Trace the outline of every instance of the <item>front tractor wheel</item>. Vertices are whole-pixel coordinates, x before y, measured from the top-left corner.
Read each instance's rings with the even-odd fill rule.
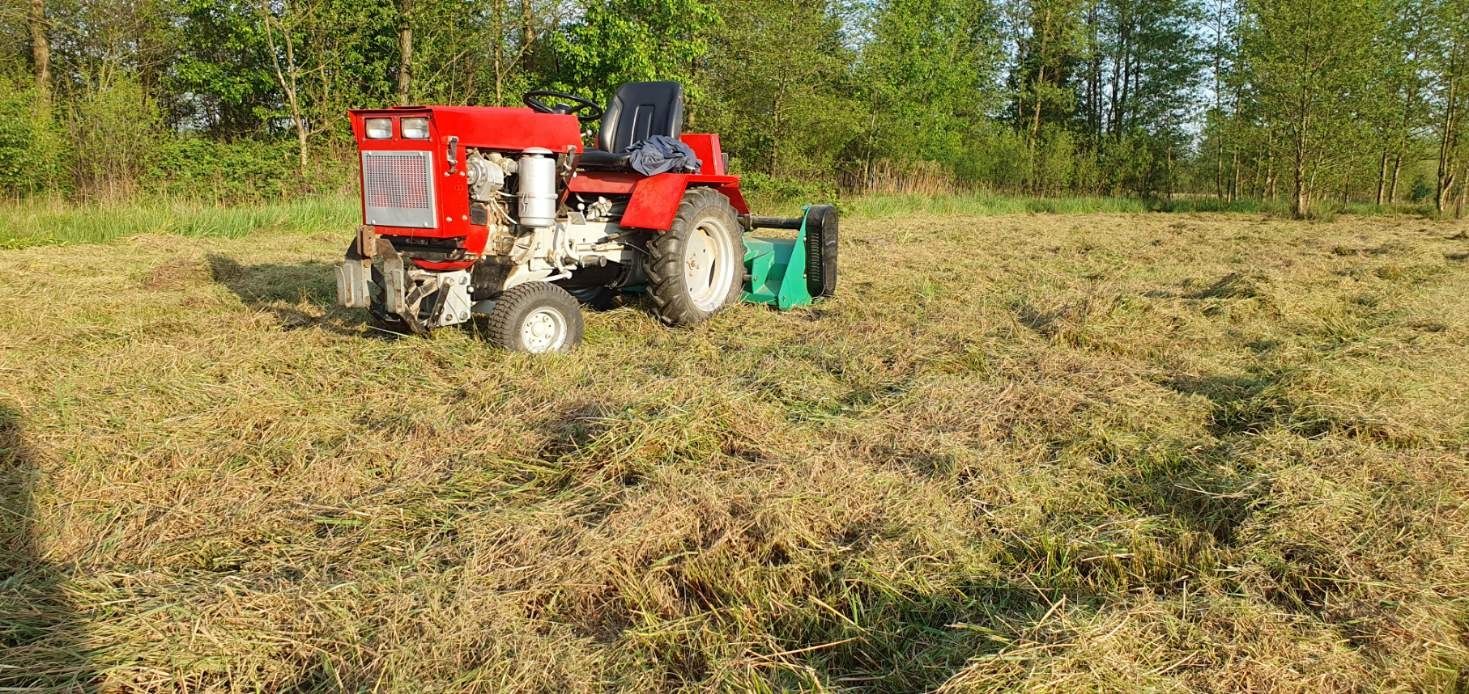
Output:
[[[725,306],[736,301],[743,290],[745,268],[743,235],[735,212],[727,197],[713,189],[697,188],[686,192],[671,228],[666,232],[655,236],[649,243],[649,261],[646,271],[650,293],[656,315],[668,325],[685,326],[700,323]]]
[[[531,282],[514,287],[498,297],[488,316],[488,339],[492,344],[510,351],[531,353],[568,352],[580,344],[584,329],[584,322],[577,300],[562,287],[543,282]]]

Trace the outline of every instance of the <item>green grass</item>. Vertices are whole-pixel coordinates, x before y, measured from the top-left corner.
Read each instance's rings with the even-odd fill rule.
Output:
[[[913,214],[958,214],[976,216],[1019,214],[1078,214],[1160,212],[1181,213],[1225,213],[1260,214],[1284,217],[1289,215],[1289,206],[1283,202],[1248,199],[1225,201],[1209,197],[1178,196],[1172,200],[1114,197],[1080,197],[1074,196],[1051,198],[978,193],[974,194],[935,196],[898,195],[866,196],[843,202],[844,210],[865,217],[899,218]],[[1431,216],[1431,208],[1420,205],[1375,205],[1360,203],[1346,204],[1328,201],[1317,205],[1312,217],[1329,221],[1341,215],[1362,216]]]
[[[640,305],[589,315],[587,341],[575,354],[533,358],[491,351],[471,329],[403,339],[369,331],[360,312],[334,308],[331,270],[351,229],[350,209],[330,206],[346,223],[264,212],[266,231],[219,222],[207,236],[164,236],[138,222],[121,234],[94,218],[104,244],[0,251],[0,687],[266,691],[1073,690],[1463,691],[1469,682],[1469,301],[1469,226],[1390,216],[1301,223],[1254,215],[924,213],[844,218],[841,286],[835,299],[788,314],[743,304],[692,330],[666,330]]]
[[[261,206],[224,207],[185,201],[166,201],[100,205],[77,204],[55,199],[40,199],[0,205],[0,248],[21,248],[35,246],[98,243],[147,234],[177,235],[189,237],[235,238],[258,233],[291,234],[350,228],[360,221],[360,207],[356,200],[342,195],[295,199]]]
[[[844,201],[844,211],[861,217],[898,218],[914,214],[957,214],[978,216],[1037,213],[1062,214],[1144,212],[1150,208],[1144,201],[1122,198],[1082,197],[1044,198],[982,194],[926,197],[922,196],[870,196]]]
[[[350,229],[360,222],[359,201],[349,196],[328,195],[295,199],[267,205],[226,207],[180,200],[143,201],[104,205],[76,204],[57,199],[40,199],[0,204],[0,250],[39,246],[99,243],[152,234],[234,239],[253,234],[306,234]],[[1254,213],[1284,216],[1289,212],[1283,204],[1244,200],[1228,203],[1210,198],[1179,198],[1169,201],[1106,197],[1043,198],[988,194],[936,196],[865,196],[838,201],[843,213],[868,218],[894,219],[919,214],[986,216],[1018,214],[1075,214],[1165,212],[1190,213],[1214,212]],[[1329,220],[1339,215],[1366,216],[1429,215],[1429,209],[1409,206],[1391,207],[1357,204],[1344,206],[1324,202],[1318,215]],[[796,214],[804,201],[755,198],[751,200],[758,213],[773,215]]]

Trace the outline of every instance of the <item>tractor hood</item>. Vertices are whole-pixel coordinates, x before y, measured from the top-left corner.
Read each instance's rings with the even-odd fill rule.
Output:
[[[472,147],[504,151],[519,151],[531,148],[543,148],[559,153],[571,148],[579,152],[583,149],[579,122],[575,116],[540,113],[527,108],[463,106],[409,106],[384,109],[357,109],[349,111],[354,137],[360,149],[397,149],[405,147],[447,146],[449,138],[454,138],[457,147]],[[428,118],[428,138],[405,138],[403,120]],[[375,132],[378,137],[370,137],[367,128],[368,120],[384,119],[392,126],[384,138],[381,131]]]

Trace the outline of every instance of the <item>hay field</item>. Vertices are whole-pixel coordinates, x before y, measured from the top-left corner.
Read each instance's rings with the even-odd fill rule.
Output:
[[[1112,214],[846,219],[839,297],[786,315],[743,305],[694,330],[665,330],[636,305],[590,316],[585,347],[573,355],[535,358],[495,353],[465,330],[400,340],[368,331],[360,313],[333,308],[332,267],[351,229],[215,239],[143,234],[104,244],[0,250],[0,688],[221,691],[992,690],[1466,690],[1469,674],[1469,226],[1404,218],[1347,218],[1310,224],[1246,215]]]

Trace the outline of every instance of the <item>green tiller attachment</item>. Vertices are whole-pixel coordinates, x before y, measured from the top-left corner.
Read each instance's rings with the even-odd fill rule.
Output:
[[[747,281],[743,298],[747,302],[772,305],[783,311],[811,304],[814,298],[831,295],[835,282],[836,214],[834,209],[826,206],[806,206],[802,218],[788,219],[751,217],[749,229],[764,228],[794,229],[797,233],[793,239],[763,238],[745,235]]]

